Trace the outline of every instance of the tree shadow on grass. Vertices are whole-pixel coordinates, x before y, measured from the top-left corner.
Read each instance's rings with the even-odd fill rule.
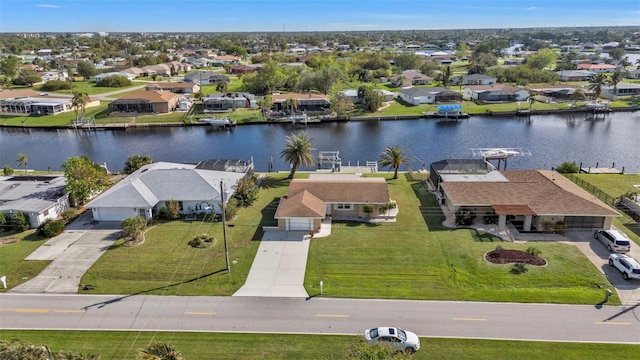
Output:
[[[260,184],[260,188],[268,189],[275,188],[288,187],[291,180],[287,178],[276,178],[268,176],[266,176],[261,180]]]
[[[274,218],[280,199],[281,198],[277,197],[272,199],[272,201],[264,207],[261,211],[262,216],[260,222],[257,227],[252,237],[252,241],[258,241],[262,240],[264,233],[263,226],[277,226],[278,224],[277,220]]]
[[[442,231],[451,230],[442,225],[442,224],[446,218],[439,205],[436,196],[429,191],[426,185],[423,181],[410,184],[414,192],[414,193],[420,202],[419,210],[429,231]]]
[[[481,232],[476,229],[472,229],[472,237],[474,241],[479,242],[503,242],[505,241],[501,238],[488,233]]]

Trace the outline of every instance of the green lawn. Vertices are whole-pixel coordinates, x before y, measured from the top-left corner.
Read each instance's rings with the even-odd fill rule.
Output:
[[[38,127],[55,126],[68,126],[75,120],[76,116],[75,110],[55,115],[37,116],[0,114],[0,120],[4,125],[13,126]],[[106,113],[107,105],[108,103],[103,101],[99,106],[87,108],[85,111],[85,116],[87,119],[100,116],[101,113]]]
[[[183,355],[186,360],[209,359],[297,359],[344,359],[349,348],[356,346],[362,341],[359,336],[264,334],[224,333],[192,333],[77,331],[9,331],[1,330],[0,339],[7,340],[16,338],[37,345],[46,344],[54,351],[73,351],[85,354],[100,354],[102,359],[134,359],[138,350],[147,346],[151,340],[161,341],[172,346]],[[610,357],[613,353],[617,357],[631,359],[636,357],[640,347],[636,345],[614,344],[546,342],[436,338],[428,338],[422,337],[421,342],[422,348],[414,354],[413,359],[460,359],[483,360],[503,359],[546,360],[550,358],[571,360],[600,359]]]
[[[23,233],[7,235],[5,233],[0,239],[4,241],[9,241],[13,239],[18,239],[19,241],[10,244],[0,245],[0,274],[7,276],[7,284],[9,288],[13,287],[25,281],[34,277],[42,271],[51,261],[28,261],[24,260],[28,255],[34,251],[47,241],[42,239],[34,234],[34,229]],[[6,292],[7,289],[0,288],[0,292]]]
[[[99,87],[95,86],[95,82],[86,80],[84,81],[77,81],[73,82],[73,88],[68,90],[62,90],[49,93],[53,94],[57,93],[64,94],[73,94],[73,92],[83,92],[92,95],[106,93],[119,90],[125,89],[147,84],[146,82],[138,81],[132,81],[132,85],[128,87],[117,88],[109,87]],[[36,91],[39,87],[35,87]]]
[[[349,222],[334,222],[331,236],[312,240],[308,258],[305,286],[310,295],[318,295],[318,282],[324,282],[324,295],[331,297],[419,299],[512,302],[596,304],[601,299],[602,289],[610,284],[593,264],[575,247],[555,242],[539,242],[524,244],[505,243],[492,236],[465,229],[449,230],[440,225],[443,219],[435,198],[422,183],[408,181],[402,178],[388,182],[391,198],[398,201],[399,211],[396,223],[384,223],[376,226]],[[498,247],[526,250],[529,246],[536,246],[549,263],[543,267],[527,266],[528,271],[519,275],[510,274],[511,266],[491,264],[484,260],[483,254]]]
[[[229,249],[229,256],[232,262],[230,275],[226,274],[224,253],[222,226],[220,222],[202,221],[176,221],[155,225],[146,232],[146,242],[136,247],[123,247],[121,239],[87,271],[81,280],[81,284],[91,284],[97,288],[89,293],[115,294],[211,295],[231,295],[244,284],[262,236],[261,224],[272,223],[276,204],[274,199],[286,194],[288,182],[283,175],[272,175],[262,182],[259,199],[249,208],[240,209],[237,219],[228,222],[227,234]],[[189,246],[188,242],[199,234],[207,234],[217,239],[211,248],[196,249]]]

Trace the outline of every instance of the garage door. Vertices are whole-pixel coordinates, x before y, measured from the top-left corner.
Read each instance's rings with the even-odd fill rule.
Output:
[[[576,216],[566,216],[564,219],[567,224],[567,229],[588,229],[603,228],[605,221],[605,217]]]
[[[312,230],[313,226],[313,220],[309,218],[290,218],[289,221],[289,226],[288,230],[302,230],[307,231]]]

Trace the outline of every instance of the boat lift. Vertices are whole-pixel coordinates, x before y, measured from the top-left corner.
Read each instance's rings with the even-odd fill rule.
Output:
[[[339,151],[320,151],[318,157],[318,169],[322,169],[324,164],[328,163],[332,172],[339,172],[341,167],[341,160],[340,156]]]
[[[474,156],[480,156],[486,161],[498,160],[498,164],[497,169],[500,170],[500,164],[503,163],[503,170],[506,170],[507,166],[507,160],[512,157],[517,156],[532,156],[531,150],[520,148],[470,148]]]

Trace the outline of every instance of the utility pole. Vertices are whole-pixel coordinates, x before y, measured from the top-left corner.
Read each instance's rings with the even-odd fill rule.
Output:
[[[228,250],[227,242],[226,229],[226,221],[225,202],[223,182],[221,179],[220,184],[221,204],[222,218],[223,236],[224,244],[224,248],[226,264],[227,273],[230,274],[230,266]]]

